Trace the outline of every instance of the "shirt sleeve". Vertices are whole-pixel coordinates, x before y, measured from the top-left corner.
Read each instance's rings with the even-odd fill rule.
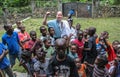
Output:
[[[2,37],[2,42],[5,46],[6,44],[6,39],[5,41],[4,37]]]
[[[49,27],[53,27],[54,23],[52,22],[55,22],[51,20],[47,22],[47,26]]]
[[[91,49],[93,45],[92,46],[92,41],[90,39],[88,42],[88,47]]]
[[[3,43],[2,46],[2,48],[5,50],[7,50],[7,45],[6,47]]]

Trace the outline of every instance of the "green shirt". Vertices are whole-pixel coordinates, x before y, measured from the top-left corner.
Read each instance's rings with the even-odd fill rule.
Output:
[[[47,48],[44,47],[46,46],[43,46],[44,50],[47,52],[46,57],[47,58],[51,58],[51,57],[54,52],[54,48],[50,46],[47,50]]]

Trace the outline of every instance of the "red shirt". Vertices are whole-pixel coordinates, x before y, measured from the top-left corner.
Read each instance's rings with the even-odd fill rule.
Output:
[[[78,41],[80,40],[76,39],[72,41],[74,42],[73,43],[77,44],[77,45],[79,49],[77,51],[78,56],[81,60],[83,56],[82,54],[84,46],[84,45],[83,41]]]
[[[20,41],[23,41],[27,39],[30,39],[30,37],[28,33],[27,32],[21,33],[22,32],[18,33],[18,34]],[[28,41],[24,42],[26,43],[22,43],[23,47],[26,49],[28,49]]]

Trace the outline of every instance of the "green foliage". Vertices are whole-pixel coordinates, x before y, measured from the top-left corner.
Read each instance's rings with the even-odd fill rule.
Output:
[[[110,4],[115,5],[120,5],[120,0],[109,0],[110,2]]]
[[[30,4],[30,0],[0,0],[0,6],[5,7],[21,7],[26,6]]]
[[[10,13],[31,13],[31,8],[28,6],[24,7],[9,7],[8,9]]]

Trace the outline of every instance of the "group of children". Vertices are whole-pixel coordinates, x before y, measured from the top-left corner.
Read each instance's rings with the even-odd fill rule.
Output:
[[[54,36],[55,33],[54,28],[50,27],[48,29],[44,26],[40,26],[39,30],[42,35],[41,34],[40,38],[37,37],[37,33],[34,31],[30,31],[30,33],[29,33],[25,30],[25,26],[19,21],[17,21],[16,24],[17,24],[17,28],[13,29],[12,25],[10,24],[4,25],[4,28],[6,32],[2,37],[2,43],[0,43],[0,69],[3,73],[5,72],[10,77],[15,77],[11,68],[15,65],[15,62],[16,58],[19,60],[20,64],[20,66],[23,66],[27,72],[29,77],[47,77],[48,72],[47,71],[48,67],[50,63],[49,63],[52,57],[54,57],[55,54],[56,56],[56,40],[58,39],[54,38]],[[67,55],[73,60],[76,65],[79,76],[80,77],[120,77],[120,67],[119,69],[120,63],[120,42],[117,40],[113,41],[112,46],[108,41],[109,33],[106,31],[102,32],[100,36],[98,37],[96,33],[96,28],[92,27],[89,28],[84,30],[81,30],[81,25],[79,24],[77,24],[75,28],[74,28],[76,32],[75,37],[74,35],[70,35],[69,37],[66,35],[62,36],[61,38],[65,39],[67,41],[62,41],[66,43],[66,49],[64,50],[66,55]],[[7,58],[6,54],[9,54],[9,59]],[[59,58],[65,57],[61,54]],[[66,75],[65,77],[70,77]],[[54,77],[58,77],[60,76],[56,76]],[[61,76],[59,77],[63,77],[65,76]],[[74,38],[70,38],[73,37],[74,36]],[[7,47],[5,46],[6,44],[7,46]],[[60,67],[63,68],[65,67]]]

